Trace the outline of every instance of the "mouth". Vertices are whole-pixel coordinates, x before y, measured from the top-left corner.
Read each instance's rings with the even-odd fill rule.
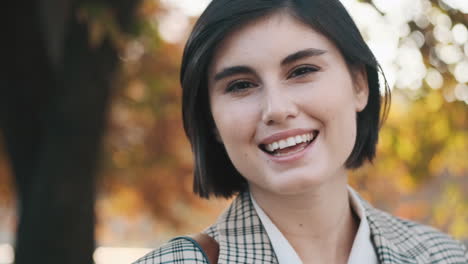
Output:
[[[312,132],[306,133],[299,135],[293,136],[266,144],[260,144],[259,148],[266,153],[273,156],[278,157],[290,155],[297,153],[303,150],[313,142],[315,141],[319,134],[319,130],[313,130]]]

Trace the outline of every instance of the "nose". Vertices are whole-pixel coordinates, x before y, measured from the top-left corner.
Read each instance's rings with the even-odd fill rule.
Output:
[[[267,125],[280,124],[291,118],[297,117],[299,111],[297,105],[292,98],[288,94],[277,87],[273,89],[265,89],[265,93],[263,110],[262,115],[262,121]]]

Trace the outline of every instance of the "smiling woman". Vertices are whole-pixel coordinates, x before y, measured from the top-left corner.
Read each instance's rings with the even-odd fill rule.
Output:
[[[385,92],[381,97],[378,74],[380,67],[348,14],[338,0],[213,0],[198,21],[185,48],[181,72],[184,127],[191,142],[195,160],[194,191],[202,197],[219,196],[238,196],[216,223],[204,231],[205,237],[214,239],[214,247],[208,247],[202,241],[188,237],[179,237],[140,259],[135,263],[209,263],[207,255],[213,248],[220,247],[214,255],[217,263],[467,263],[468,253],[462,244],[429,227],[393,217],[371,206],[347,185],[347,172],[374,158],[380,123],[388,109],[389,91],[386,83],[382,84]]]
[[[232,34],[222,42],[214,56],[212,65],[208,75],[210,106],[216,129],[231,161],[236,169],[248,181],[250,190],[256,199],[272,200],[263,195],[278,195],[306,193],[325,183],[345,180],[345,163],[355,144],[356,134],[356,113],[362,111],[366,105],[369,91],[364,70],[358,67],[348,67],[343,57],[333,43],[324,36],[284,11],[255,21]],[[331,184],[336,187],[345,188],[346,184]]]

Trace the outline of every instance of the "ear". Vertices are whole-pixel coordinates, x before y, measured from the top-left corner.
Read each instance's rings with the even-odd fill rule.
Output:
[[[363,65],[356,67],[353,71],[354,90],[355,98],[356,112],[361,112],[366,106],[368,102],[369,92],[369,87],[366,69],[364,65]]]

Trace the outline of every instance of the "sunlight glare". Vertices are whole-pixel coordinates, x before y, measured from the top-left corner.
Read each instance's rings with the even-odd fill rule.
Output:
[[[465,25],[459,23],[455,25],[454,26],[452,29],[453,38],[456,43],[460,45],[462,45],[468,41],[468,31]]]
[[[463,61],[458,63],[455,68],[454,73],[455,79],[460,83],[467,83],[468,81],[468,59],[466,59]]]
[[[105,264],[109,263],[116,264],[126,264],[131,263],[135,261],[139,258],[150,252],[153,249],[147,248],[128,248],[98,247],[95,251],[93,255],[94,260],[96,264]]]
[[[442,87],[443,83],[443,77],[438,70],[437,70],[433,68],[429,68],[427,71],[426,77],[425,79],[428,85],[433,89],[439,89]]]
[[[446,44],[437,44],[436,47],[436,52],[439,58],[447,64],[452,64],[456,63],[462,59],[463,57],[463,53],[458,45]]]
[[[459,84],[455,87],[454,92],[455,98],[460,101],[467,101],[468,99],[468,86],[465,84]]]
[[[190,23],[188,18],[181,10],[177,9],[172,9],[158,19],[159,23],[158,26],[159,32],[164,40],[170,43],[176,43],[182,41],[185,37],[188,32],[188,28]]]
[[[460,10],[463,13],[468,13],[468,1],[464,0],[443,0],[444,3],[451,7],[451,8]]]
[[[201,14],[211,1],[212,0],[160,0],[161,3],[166,6],[171,8],[180,9],[185,15],[193,17],[199,16]]]
[[[14,257],[14,252],[13,247],[9,244],[0,244],[0,264],[6,264],[13,263]]]
[[[423,60],[422,56],[416,43],[410,38],[405,38],[401,46],[400,46],[398,54],[395,61],[399,68],[397,76],[397,80],[396,85],[399,88],[409,88],[413,90],[419,88],[422,82],[426,75],[426,69]]]
[[[449,28],[438,24],[434,27],[433,34],[436,40],[442,43],[450,43],[452,40],[452,33]]]

